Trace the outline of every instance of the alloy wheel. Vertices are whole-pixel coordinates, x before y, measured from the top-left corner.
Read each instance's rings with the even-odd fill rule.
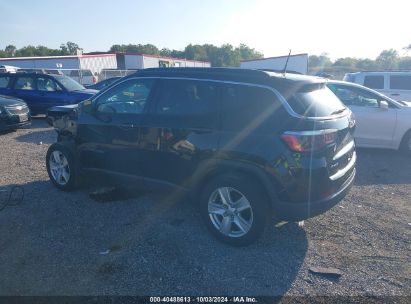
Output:
[[[231,237],[241,237],[248,233],[252,226],[253,222],[253,214],[251,205],[247,198],[239,191],[231,187],[220,187],[211,193],[208,203],[208,211],[210,219],[215,228],[224,235]]]
[[[51,174],[53,178],[56,183],[62,186],[66,185],[69,181],[70,177],[70,169],[67,158],[65,156],[61,151],[56,150],[51,153],[49,160],[49,165]]]

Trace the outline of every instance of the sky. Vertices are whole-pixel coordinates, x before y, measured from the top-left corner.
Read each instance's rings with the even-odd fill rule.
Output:
[[[393,48],[403,54],[403,48],[411,44],[410,15],[411,2],[404,0],[376,1],[346,0],[342,1],[330,0],[204,0],[84,0],[0,0],[0,50],[11,44],[19,48],[28,45],[42,45],[52,48],[58,48],[63,43],[70,41],[77,43],[85,52],[98,51],[106,51],[114,44],[153,44],[160,48],[183,50],[187,44],[213,44],[219,46],[226,43],[236,46],[243,43],[261,52],[267,57],[285,55],[291,50],[293,54],[304,53],[311,55],[318,55],[325,53],[334,60],[341,57],[374,58],[383,50]]]

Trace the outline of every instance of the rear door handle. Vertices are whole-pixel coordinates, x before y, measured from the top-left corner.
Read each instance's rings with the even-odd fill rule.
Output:
[[[401,94],[397,93],[393,93],[389,95],[393,96],[399,96]]]

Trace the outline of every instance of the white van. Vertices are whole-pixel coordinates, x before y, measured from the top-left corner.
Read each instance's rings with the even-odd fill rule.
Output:
[[[92,85],[97,84],[98,80],[97,76],[92,74],[91,70],[85,69],[75,69],[71,70],[65,69],[61,69],[61,70],[65,75],[70,77],[79,83],[83,85]]]
[[[411,71],[378,71],[380,72],[368,71],[370,72],[362,71],[364,72],[347,73],[344,77],[344,81],[355,83],[365,86],[380,92],[398,101],[411,101]]]

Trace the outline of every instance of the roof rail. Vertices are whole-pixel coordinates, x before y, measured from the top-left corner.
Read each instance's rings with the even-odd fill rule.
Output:
[[[252,69],[232,68],[203,68],[199,67],[195,68],[191,67],[181,67],[175,68],[150,68],[139,70],[138,73],[154,72],[177,73],[208,73],[226,75],[248,76],[261,77],[271,77],[263,70]]]

